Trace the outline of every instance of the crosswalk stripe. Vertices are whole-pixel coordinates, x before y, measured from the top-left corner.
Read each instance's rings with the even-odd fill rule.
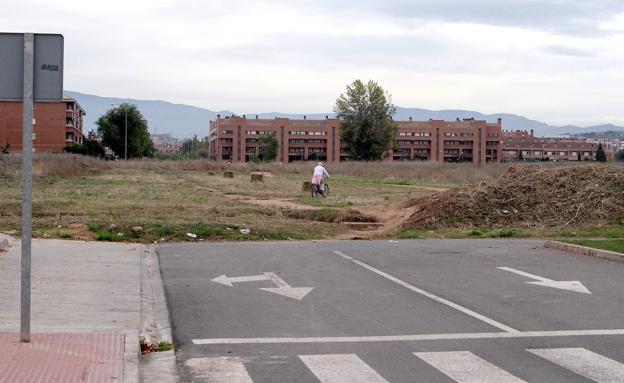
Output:
[[[354,354],[336,354],[334,355],[299,355],[299,357],[313,374],[323,383],[342,383],[346,382],[353,383],[389,383],[367,364]]]
[[[594,381],[598,383],[624,383],[624,364],[598,354],[583,348],[556,348],[552,349],[532,349],[528,351],[562,367]]]
[[[413,353],[418,357],[437,369],[452,379],[459,383],[526,383],[525,381],[516,377],[488,362],[468,351],[459,351],[457,352],[442,352],[420,353]]]
[[[203,379],[203,381],[210,383],[254,383],[249,375],[243,363],[244,359],[233,357],[217,357],[215,358],[196,358],[188,360],[185,364],[192,369],[193,377],[197,379]]]

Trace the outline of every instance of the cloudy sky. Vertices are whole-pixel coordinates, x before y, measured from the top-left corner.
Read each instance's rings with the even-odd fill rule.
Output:
[[[0,25],[2,30],[64,33],[65,39],[65,89],[107,96],[157,99],[243,113],[279,111],[309,113],[330,111],[338,94],[354,79],[374,79],[385,87],[399,106],[435,109],[468,109],[488,113],[503,112],[520,114],[554,124],[624,123],[624,0],[315,0],[266,1],[240,0],[116,0],[98,1],[0,0]]]

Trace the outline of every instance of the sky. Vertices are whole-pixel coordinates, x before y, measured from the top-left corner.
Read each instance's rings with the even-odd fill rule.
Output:
[[[331,111],[338,95],[355,79],[375,80],[386,89],[397,106],[433,109],[465,109],[488,113],[514,113],[553,124],[592,125],[606,123],[624,124],[624,0],[317,0],[264,1],[258,0],[116,0],[98,1],[0,0],[0,30],[12,32],[62,33],[65,39],[65,89],[104,96],[155,99],[247,114],[265,112],[310,113]]]

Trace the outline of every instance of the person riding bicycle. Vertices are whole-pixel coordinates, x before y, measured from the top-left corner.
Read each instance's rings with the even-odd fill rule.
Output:
[[[318,185],[319,189],[319,190],[323,190],[324,179],[329,178],[329,174],[325,168],[322,162],[318,162],[315,168],[314,169],[312,180],[312,184],[314,185]]]

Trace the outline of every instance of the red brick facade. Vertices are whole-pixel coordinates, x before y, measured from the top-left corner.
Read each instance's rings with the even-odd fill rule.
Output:
[[[257,119],[251,119],[235,116],[223,118],[219,116],[216,121],[210,121],[209,146],[211,158],[241,162],[248,161],[251,156],[259,154],[258,138],[267,135],[274,135],[280,144],[277,161],[284,162],[319,159],[329,162],[341,161],[350,158],[340,143],[340,120],[327,118],[323,120]],[[386,155],[388,160],[424,160],[440,162],[472,162],[476,164],[499,160],[501,149],[501,120],[493,123],[471,119],[453,121],[432,120],[426,121],[395,121],[399,128],[396,135],[396,147]]]
[[[529,132],[519,130],[517,131],[503,131],[503,138],[504,141],[501,159],[505,161],[514,161],[520,158],[524,160],[549,161],[570,161],[595,160],[596,151],[598,147],[597,143],[586,141],[588,140],[576,139],[550,138],[534,137],[533,131]],[[604,149],[608,160],[614,160],[614,151],[605,146]]]
[[[62,152],[65,146],[71,144],[79,144],[83,142],[83,117],[86,113],[75,100],[68,98],[60,102],[39,102],[35,104],[33,129],[34,135],[33,145],[36,152]],[[22,152],[22,102],[6,102],[2,101],[0,105],[0,145],[4,145],[8,142],[10,146],[9,151],[14,152]]]

